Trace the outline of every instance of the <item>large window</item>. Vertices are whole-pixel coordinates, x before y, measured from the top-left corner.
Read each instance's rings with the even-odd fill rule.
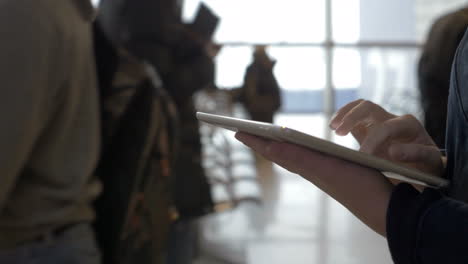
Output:
[[[416,77],[416,67],[423,38],[422,30],[425,32],[430,25],[428,17],[433,19],[447,10],[439,11],[433,9],[431,14],[425,13],[425,29],[421,29],[421,1],[413,0],[228,0],[203,0],[222,19],[214,39],[225,46],[217,58],[217,72],[216,83],[221,88],[234,88],[242,85],[245,68],[251,61],[253,44],[267,44],[269,54],[277,60],[275,74],[283,91],[283,113],[316,113],[324,116],[326,121],[337,107],[357,98],[370,99],[397,113],[405,113],[420,114]],[[200,0],[185,0],[183,15],[186,22],[192,19]],[[430,0],[432,4],[438,0]]]

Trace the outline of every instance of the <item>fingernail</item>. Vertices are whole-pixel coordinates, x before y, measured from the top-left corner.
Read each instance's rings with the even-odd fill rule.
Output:
[[[335,120],[338,113],[339,112],[335,112],[332,116],[330,120],[329,126],[331,127],[329,128],[335,129],[336,129],[336,128],[339,124],[340,123]]]
[[[338,125],[342,125],[340,123],[332,120],[329,124],[329,126],[331,129],[335,130],[340,126]]]
[[[241,142],[244,143],[244,140],[242,134],[236,133],[235,136],[236,139]]]
[[[340,136],[345,136],[349,133],[342,131],[337,131],[336,134]]]
[[[344,128],[339,127],[337,129],[336,127],[335,133],[338,135],[343,136],[347,135],[348,132],[344,130],[342,129]]]

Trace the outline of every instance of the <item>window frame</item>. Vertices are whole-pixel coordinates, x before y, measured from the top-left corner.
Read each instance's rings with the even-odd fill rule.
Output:
[[[333,83],[334,75],[333,69],[334,67],[334,62],[333,58],[335,49],[340,48],[353,48],[357,50],[377,48],[384,49],[421,49],[423,45],[417,42],[403,41],[360,41],[353,43],[347,43],[337,42],[333,40],[333,13],[332,0],[325,0],[325,40],[322,42],[301,43],[289,42],[267,43],[237,42],[224,42],[218,43],[225,47],[252,47],[256,45],[266,45],[270,47],[316,47],[320,48],[324,51],[325,63],[325,72],[326,76],[325,81],[325,87],[323,91],[323,100],[322,113],[328,121],[331,118],[335,111],[336,88]],[[325,139],[330,140],[332,139],[332,133],[328,126],[325,126]]]

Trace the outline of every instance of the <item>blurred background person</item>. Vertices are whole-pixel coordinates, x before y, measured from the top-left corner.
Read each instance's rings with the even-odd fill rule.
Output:
[[[194,93],[203,89],[214,87],[214,58],[218,52],[219,48],[211,39],[219,19],[204,5],[200,5],[199,18],[192,23],[183,23],[181,16],[181,2],[174,0],[152,0],[136,1],[126,0],[122,1],[104,0],[99,3],[100,14],[98,20],[107,36],[117,45],[121,46],[134,56],[140,60],[149,63],[154,69],[176,106],[180,123],[178,149],[171,179],[171,187],[172,199],[177,210],[169,240],[168,259],[169,263],[189,263],[194,253],[194,239],[195,231],[194,220],[213,211],[213,203],[210,186],[204,169],[202,165],[202,147],[198,122],[195,116]]]
[[[173,174],[175,156],[177,151],[179,126],[177,112],[172,100],[162,86],[160,80],[152,67],[132,56],[125,49],[110,42],[100,28],[98,23],[94,23],[95,49],[101,107],[101,126],[102,144],[100,161],[96,172],[103,185],[103,191],[96,201],[96,220],[94,225],[103,263],[107,264],[146,263],[166,263],[167,245],[169,229],[173,219],[173,205],[171,197],[170,184]]]
[[[90,225],[96,215],[92,206],[102,187],[92,175],[98,160],[100,143],[97,84],[92,44],[91,23],[96,15],[90,0],[5,0],[0,2],[0,33],[2,37],[0,44],[0,82],[1,87],[0,120],[3,125],[0,136],[0,263],[73,263],[100,264],[100,254],[97,248],[93,231]]]
[[[428,35],[418,66],[418,87],[421,94],[420,98],[422,107],[424,112],[424,125],[429,134],[441,149],[445,149],[445,139],[447,116],[447,107],[450,78],[453,60],[458,46],[463,37],[468,25],[468,8],[463,8],[439,17],[432,26]]]
[[[99,20],[106,34],[116,43],[124,47],[132,54],[141,60],[149,62],[157,71],[165,87],[175,102],[179,113],[180,121],[183,125],[181,133],[181,144],[176,167],[174,186],[174,198],[181,217],[194,217],[202,215],[212,210],[212,202],[209,186],[201,164],[201,146],[194,106],[192,95],[198,90],[208,87],[214,83],[214,66],[211,40],[192,31],[189,25],[182,23],[180,2],[173,0],[116,1],[102,0],[99,7],[101,12]]]
[[[281,97],[280,88],[273,72],[276,61],[269,57],[266,50],[266,46],[260,45],[255,47],[252,57],[253,57],[253,61],[246,69],[244,77],[244,83],[240,91],[240,96],[239,100],[243,103],[252,120],[272,123],[274,115],[281,107]]]

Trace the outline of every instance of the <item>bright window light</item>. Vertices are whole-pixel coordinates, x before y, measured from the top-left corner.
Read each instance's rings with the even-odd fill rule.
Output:
[[[332,18],[333,30],[333,37],[334,41],[342,43],[355,43],[359,41],[360,35],[360,0],[332,0],[332,10],[333,14]]]
[[[287,42],[302,43],[319,42],[325,40],[325,13],[323,0],[238,0],[234,1],[220,0],[206,0],[204,1],[221,19],[220,26],[215,35],[215,40],[219,42],[235,42],[266,43]],[[183,12],[184,21],[189,21],[193,18],[200,0],[186,0]]]

